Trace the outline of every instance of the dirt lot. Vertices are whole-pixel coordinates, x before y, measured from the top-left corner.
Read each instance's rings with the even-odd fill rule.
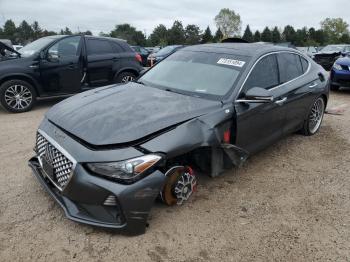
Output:
[[[0,109],[0,261],[176,261],[262,261],[273,260],[304,261],[350,261],[350,91],[331,93],[330,107],[347,104],[349,108],[343,116],[326,115],[321,131],[313,137],[306,137],[299,135],[292,135],[251,158],[241,169],[234,170],[217,179],[201,178],[198,192],[189,203],[180,207],[168,207],[157,203],[151,214],[150,226],[144,235],[133,237],[122,236],[72,222],[66,219],[63,212],[41,187],[31,173],[26,161],[33,155],[32,150],[36,129],[47,109],[57,101],[43,103],[31,112],[23,114],[9,114]]]

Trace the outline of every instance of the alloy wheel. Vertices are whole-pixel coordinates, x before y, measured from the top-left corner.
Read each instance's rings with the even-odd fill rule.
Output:
[[[21,110],[25,109],[30,106],[33,100],[33,97],[31,92],[29,88],[25,86],[21,85],[13,85],[9,87],[5,91],[4,95],[5,101],[8,106],[16,110]]]
[[[323,117],[324,113],[324,101],[322,98],[318,98],[315,102],[311,109],[311,112],[309,116],[309,130],[312,134],[316,132],[319,128],[322,122]]]
[[[134,80],[134,77],[129,75],[127,75],[122,78],[122,83],[126,83]]]

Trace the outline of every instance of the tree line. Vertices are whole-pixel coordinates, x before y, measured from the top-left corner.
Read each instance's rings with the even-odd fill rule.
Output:
[[[162,24],[155,27],[153,31],[148,37],[141,31],[129,24],[122,24],[116,25],[114,29],[108,33],[100,32],[99,36],[107,36],[119,38],[127,40],[129,44],[133,45],[150,46],[161,46],[179,44],[184,44],[191,45],[201,43],[208,43],[219,42],[223,39],[229,37],[240,37],[249,42],[271,42],[275,43],[288,42],[296,46],[323,46],[329,44],[350,43],[349,25],[341,18],[327,18],[320,22],[320,29],[304,27],[300,29],[296,29],[290,25],[286,25],[283,29],[276,26],[271,28],[266,27],[261,31],[257,30],[252,32],[249,25],[247,25],[241,37],[241,29],[242,23],[240,15],[233,10],[223,8],[214,19],[217,29],[214,34],[209,26],[203,31],[196,24],[188,24],[185,27],[181,21],[176,20],[170,28]],[[42,29],[36,20],[32,25],[24,20],[17,26],[11,19],[6,21],[3,27],[0,27],[0,38],[10,39],[15,44],[24,44],[45,36],[60,34],[69,35],[74,34],[67,26],[58,32]],[[81,34],[92,35],[90,30],[83,32],[73,32],[76,34]]]

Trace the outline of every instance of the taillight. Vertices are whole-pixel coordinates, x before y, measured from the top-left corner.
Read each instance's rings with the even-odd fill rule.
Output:
[[[136,53],[135,57],[138,62],[142,63],[142,59],[140,54]]]
[[[230,143],[231,134],[230,130],[226,130],[224,133],[223,139],[224,143]]]

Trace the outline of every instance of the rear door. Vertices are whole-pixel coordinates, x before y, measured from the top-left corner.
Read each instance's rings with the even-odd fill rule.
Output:
[[[280,80],[281,88],[285,90],[285,99],[284,105],[286,116],[285,124],[283,129],[284,135],[295,131],[301,128],[305,119],[307,116],[310,107],[315,99],[317,94],[313,92],[321,83],[317,73],[315,73],[314,77],[310,77],[307,73],[309,69],[309,62],[304,58],[296,53],[288,52],[282,52],[277,55],[278,64],[280,73]]]
[[[48,94],[65,94],[76,93],[81,90],[81,82],[83,75],[83,58],[81,54],[82,44],[81,36],[72,36],[60,40],[48,49],[46,56],[40,62],[40,71],[43,87]]]
[[[120,58],[115,45],[109,41],[105,39],[90,38],[86,38],[87,54],[87,76],[88,82],[90,86],[100,86],[112,83],[114,76],[113,68],[117,67]]]
[[[270,54],[260,59],[253,68],[246,81],[242,89],[238,99],[235,105],[237,119],[236,120],[236,145],[246,150],[251,153],[258,151],[277,140],[282,136],[283,125],[285,120],[285,111],[283,108],[283,90],[279,88],[279,75],[276,54]],[[258,87],[270,90],[275,98],[275,101],[266,103],[239,102],[239,98],[244,99],[245,94],[249,89],[254,87]]]

